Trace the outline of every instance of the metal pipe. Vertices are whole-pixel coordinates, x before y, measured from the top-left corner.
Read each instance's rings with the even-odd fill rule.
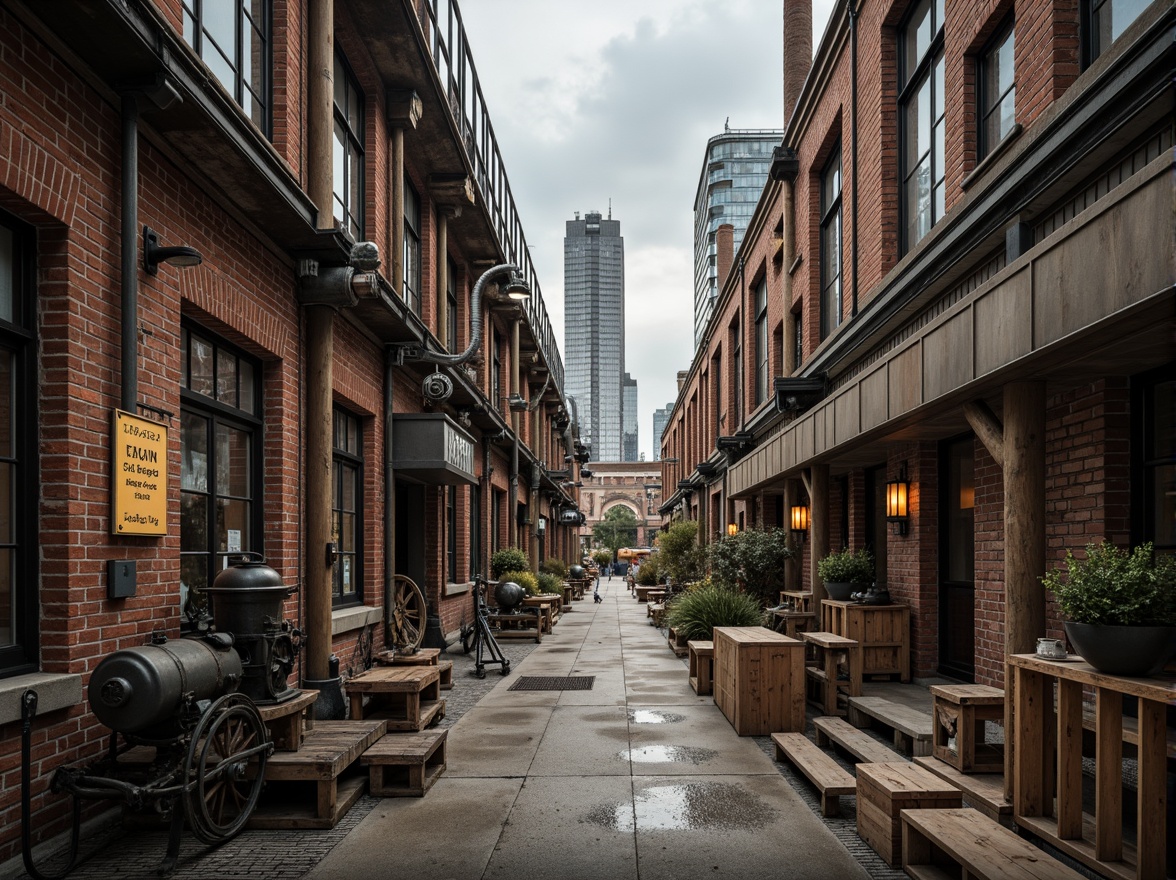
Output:
[[[511,420],[513,437],[509,495],[510,520],[509,525],[510,547],[519,547],[518,521],[519,489],[520,416],[518,412],[511,410]],[[519,395],[519,354],[521,317],[516,317],[512,323],[511,350],[511,371],[510,394],[513,398]]]
[[[138,393],[137,372],[138,350],[138,258],[139,235],[137,211],[138,173],[138,101],[134,94],[125,92],[122,96],[122,180],[121,307],[121,406],[124,411],[137,414]]]
[[[384,553],[383,601],[384,609],[384,636],[385,646],[391,645],[393,636],[391,630],[395,569],[395,484],[393,466],[393,386],[395,359],[392,351],[386,349],[385,353],[383,393],[384,433],[384,516],[383,523]]]
[[[859,13],[857,0],[850,0],[848,9],[850,21],[851,49],[851,167],[851,184],[852,192],[851,211],[853,234],[851,249],[852,279],[852,301],[851,318],[858,314],[858,180],[857,87],[857,65],[858,41],[857,20]]]
[[[405,346],[405,357],[443,365],[459,365],[469,360],[479,348],[481,343],[483,321],[481,303],[483,289],[490,280],[499,275],[519,272],[519,267],[513,264],[500,264],[484,272],[475,284],[471,297],[470,312],[471,325],[469,345],[461,354],[445,354],[429,351],[423,347]],[[517,387],[511,390],[517,394]],[[498,406],[499,400],[493,405]]]
[[[309,0],[307,7],[307,66],[309,70],[307,120],[308,194],[317,207],[317,229],[329,229],[334,227],[332,166],[334,121],[333,116],[333,83],[334,67],[333,0]]]

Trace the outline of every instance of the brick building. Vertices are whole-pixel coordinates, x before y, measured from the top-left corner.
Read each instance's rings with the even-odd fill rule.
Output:
[[[878,580],[912,610],[912,672],[1002,686],[1005,653],[1031,651],[1038,636],[1062,636],[1060,615],[1037,579],[1065,555],[1104,538],[1121,545],[1153,541],[1161,552],[1176,552],[1173,503],[1174,263],[1170,209],[1173,196],[1172,4],[1013,2],[838,2],[815,55],[809,47],[811,7],[784,0],[784,139],[742,245],[730,254],[717,305],[670,417],[660,450],[666,467],[664,515],[699,519],[705,541],[736,525],[788,525],[792,507],[807,506],[812,520],[789,578],[824,594],[814,564],[832,549],[870,547],[878,559]],[[887,521],[887,485],[909,489],[909,509],[901,521]]]
[[[536,568],[545,555],[573,560],[579,552],[575,492],[547,470],[586,461],[563,389],[563,369],[454,0],[282,0],[213,4],[181,0],[12,1],[0,5],[0,752],[0,864],[20,851],[20,695],[32,687],[40,696],[32,736],[34,842],[59,834],[69,826],[68,800],[46,793],[52,769],[101,752],[106,735],[83,699],[89,672],[110,652],[188,630],[208,603],[202,590],[235,552],[259,552],[296,593],[285,614],[309,635],[290,681],[330,683],[333,653],[345,678],[367,667],[388,636],[384,610],[400,574],[420,584],[428,604],[428,640],[451,638],[471,612],[471,581],[498,547],[520,546]]]
[[[658,511],[661,501],[661,469],[656,463],[626,462],[593,462],[587,475],[581,476],[580,503],[586,521],[579,530],[586,549],[592,546],[593,529],[611,508],[619,505],[628,509],[637,521],[636,547],[647,547],[651,545],[661,521]]]

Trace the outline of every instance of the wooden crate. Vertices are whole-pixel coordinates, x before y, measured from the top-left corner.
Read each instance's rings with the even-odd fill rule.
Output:
[[[888,763],[865,763],[857,765],[857,832],[891,867],[900,867],[902,863],[902,831],[900,811],[906,809],[927,809],[958,808],[962,806],[961,792],[938,776],[916,765],[903,761]]]
[[[715,627],[714,632],[714,701],[740,735],[768,735],[774,732],[804,731],[805,707],[804,644],[798,640],[789,638],[764,627]]]
[[[1002,744],[986,744],[985,739],[985,721],[1004,722],[1004,690],[975,684],[969,685],[931,686],[930,691],[933,698],[933,755],[963,773],[1001,773],[1004,768],[1004,750]]]
[[[439,717],[444,717],[445,701],[440,698],[440,675],[438,666],[403,666],[390,667],[378,666],[352,677],[344,685],[350,700],[350,712],[352,719],[375,717],[386,719],[388,731],[421,731]]]
[[[713,690],[713,641],[707,640],[691,640],[687,642],[689,658],[689,682],[693,690],[699,695],[710,695]]]
[[[361,764],[369,767],[369,791],[375,797],[423,797],[446,768],[446,747],[447,729],[414,734],[388,734],[373,745],[360,757]]]
[[[862,647],[863,676],[896,675],[904,682],[910,681],[910,607],[903,605],[873,606],[862,605],[847,601],[824,599],[821,604],[821,629],[857,641]]]

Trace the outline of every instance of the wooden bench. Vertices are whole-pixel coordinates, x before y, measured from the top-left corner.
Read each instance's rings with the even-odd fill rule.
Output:
[[[986,744],[985,739],[985,721],[1004,723],[1004,690],[983,685],[930,686],[933,702],[933,755],[963,773],[1004,772],[1004,749],[1002,744]]]
[[[439,697],[440,683],[439,666],[404,666],[388,667],[378,666],[352,677],[344,685],[350,699],[350,713],[353,720],[371,717],[386,718],[388,730],[418,732],[445,715],[445,701]]]
[[[422,797],[446,769],[446,749],[447,729],[413,734],[389,734],[380,739],[360,757],[361,764],[369,767],[369,792],[375,797]]]
[[[822,813],[826,818],[840,815],[839,797],[856,793],[856,783],[854,778],[802,733],[795,732],[771,733],[775,749],[776,761],[782,761],[785,757],[810,780],[820,793]]]
[[[848,721],[856,727],[865,728],[875,721],[893,729],[894,746],[913,756],[931,755],[932,744],[932,719],[930,715],[900,704],[878,697],[857,696],[848,698]]]
[[[860,696],[862,680],[861,650],[857,641],[827,632],[803,632],[800,637],[815,653],[815,665],[805,665],[806,685],[815,685],[815,694],[809,698],[826,716],[844,714],[838,703],[838,695],[843,692],[847,697]]]
[[[691,640],[687,642],[688,652],[689,683],[697,695],[710,695],[713,691],[713,658],[714,648],[713,641],[707,640]]]
[[[907,874],[917,880],[938,880],[962,875],[979,880],[1080,880],[1081,875],[976,810],[962,808],[958,809],[903,810],[901,814],[903,846],[903,867]]]
[[[858,835],[867,843],[892,867],[900,867],[902,860],[902,830],[899,815],[903,809],[935,809],[958,808],[963,805],[960,791],[936,775],[903,759],[897,762],[860,764],[857,768],[857,809],[856,818]]]
[[[675,628],[669,627],[667,630],[667,644],[677,657],[687,656],[689,652],[688,641],[685,637],[679,634]]]
[[[885,763],[900,760],[904,757],[838,717],[826,716],[815,718],[813,722],[816,729],[816,742],[818,746],[826,747],[831,743],[838,745],[860,762],[871,763]]]
[[[445,690],[451,689],[453,685],[452,675],[453,661],[449,660],[440,661],[441,648],[418,648],[415,652],[408,654],[387,650],[379,652],[375,657],[377,664],[385,666],[437,666],[439,673],[440,689]]]
[[[542,641],[543,631],[539,609],[532,608],[522,612],[512,613],[490,613],[486,615],[486,620],[495,630],[495,637],[500,640],[513,639],[533,639],[538,643]]]
[[[313,728],[314,716],[309,717],[306,710],[314,704],[319,694],[319,690],[302,690],[298,695],[281,703],[257,706],[258,712],[268,731],[276,751],[296,752],[302,745],[307,731]]]
[[[922,756],[914,759],[914,763],[939,776],[960,790],[967,804],[977,809],[987,817],[1003,824],[1011,824],[1013,810],[1011,802],[1005,798],[1003,773],[972,774],[963,774],[950,765],[932,756]]]
[[[782,610],[774,610],[772,628],[776,631],[793,638],[800,639],[803,632],[816,630],[817,615],[809,612]]]

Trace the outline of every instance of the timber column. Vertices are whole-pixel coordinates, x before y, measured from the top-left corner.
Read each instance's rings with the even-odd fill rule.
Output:
[[[810,579],[813,596],[812,600],[814,608],[819,610],[821,601],[827,597],[823,582],[819,575],[817,566],[829,553],[829,465],[819,463],[811,466],[811,472],[807,487],[810,501],[810,531],[811,537],[810,560]]]
[[[1039,579],[1045,571],[1045,385],[1041,381],[1009,382],[1004,388],[1003,402],[1004,414],[1004,512],[1006,623],[1005,630],[1006,653],[1032,653],[1035,649],[1036,639],[1045,634],[1045,605],[1044,588]]]

